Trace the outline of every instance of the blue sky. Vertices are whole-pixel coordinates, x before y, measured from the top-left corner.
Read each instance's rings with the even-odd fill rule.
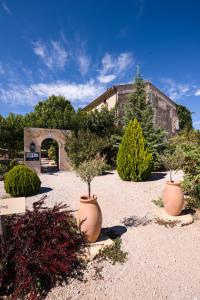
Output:
[[[60,0],[0,0],[0,113],[6,116],[9,112],[24,113],[32,110],[36,103],[52,94],[62,94],[71,101],[75,107],[83,106],[114,84],[131,82],[134,76],[136,64],[140,65],[144,79],[149,80],[178,103],[185,105],[193,112],[194,127],[200,129],[200,34],[200,2],[196,0],[170,0],[166,1],[154,0],[127,0],[121,1],[115,0],[103,0],[99,1],[85,0],[68,1]]]

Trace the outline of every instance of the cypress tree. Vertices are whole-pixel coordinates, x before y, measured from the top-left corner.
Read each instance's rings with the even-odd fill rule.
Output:
[[[124,122],[126,126],[129,122],[135,118],[139,121],[142,128],[143,134],[147,144],[150,151],[153,155],[155,164],[155,169],[159,168],[159,154],[162,154],[166,146],[166,135],[164,130],[160,128],[155,128],[154,117],[154,112],[151,103],[146,99],[145,84],[142,78],[138,67],[137,70],[136,75],[134,83],[134,92],[129,95],[128,102],[125,109],[125,117]]]
[[[119,175],[122,180],[131,181],[141,181],[146,179],[150,174],[152,169],[153,163],[153,158],[151,153],[150,153],[145,141],[142,131],[142,129],[139,123],[136,118],[133,120],[131,120],[125,130],[125,132],[120,145],[117,157],[117,170]]]

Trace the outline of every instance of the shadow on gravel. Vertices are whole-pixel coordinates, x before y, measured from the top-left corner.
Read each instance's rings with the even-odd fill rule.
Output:
[[[126,217],[120,222],[125,225],[126,228],[142,226],[145,226],[152,223],[152,220],[149,219],[145,216],[141,218],[140,218],[136,216],[129,216],[131,217]]]
[[[167,175],[167,173],[165,172],[153,172],[147,180],[144,181],[154,181],[162,179],[166,177]]]
[[[53,190],[52,188],[46,187],[41,187],[38,193],[38,194],[42,194],[47,193]]]
[[[113,172],[111,171],[104,171],[102,175],[100,176],[110,175],[114,175],[114,170]]]
[[[120,225],[118,225],[114,226],[105,228],[102,228],[102,231],[103,235],[109,236],[111,239],[115,239],[114,238],[122,236],[127,230],[128,229],[124,226]]]
[[[181,215],[185,215],[190,214],[194,215],[196,212],[194,209],[190,208],[184,208],[186,209],[182,210]]]

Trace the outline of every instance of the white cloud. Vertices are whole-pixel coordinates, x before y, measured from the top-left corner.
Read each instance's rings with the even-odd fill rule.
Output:
[[[7,5],[5,1],[0,1],[0,4],[6,13],[10,15],[12,14],[11,11]]]
[[[108,53],[106,53],[102,59],[101,64],[101,68],[97,71],[99,72],[99,76],[97,78],[100,82],[104,83],[106,82],[107,83],[113,81],[117,76],[121,76],[127,69],[133,65],[134,61],[133,56],[132,54],[128,52],[125,52],[120,54],[116,57]]]
[[[163,88],[165,92],[169,95],[169,97],[175,100],[182,99],[180,98],[187,97],[193,95],[194,95],[195,91],[194,92],[195,86],[192,82],[191,84],[187,83],[181,83],[169,78],[165,79],[160,80],[164,83],[164,87]]]
[[[117,61],[117,66],[119,69],[118,73],[119,72],[122,72],[126,70],[128,66],[129,67],[133,62],[133,57],[131,53],[122,53],[118,56]]]
[[[112,81],[116,78],[116,75],[104,75],[106,76],[101,75],[103,76],[98,76],[98,80],[102,83],[108,83]]]
[[[87,55],[83,54],[80,54],[78,58],[78,62],[79,68],[81,74],[84,75],[88,72],[90,65],[90,59]]]
[[[195,125],[196,125],[200,124],[200,121],[197,121],[192,123]]]
[[[45,46],[42,42],[38,41],[34,43],[34,45],[33,49],[34,53],[42,58],[45,58],[46,51],[47,51]]]
[[[33,50],[36,55],[40,57],[45,65],[49,68],[51,69],[55,68],[62,69],[64,68],[69,56],[69,54],[61,45],[58,41],[51,41],[50,45],[48,46],[43,43],[44,42],[38,41],[34,43],[33,44]]]
[[[56,95],[62,95],[73,102],[78,104],[87,102],[91,100],[96,97],[104,91],[105,87],[102,85],[97,83],[92,80],[85,83],[79,83],[63,81],[58,81],[50,83],[43,83],[33,84],[28,86],[21,84],[22,85],[17,84],[9,85],[5,88],[5,87],[0,86],[0,101],[4,103],[8,103],[18,105],[27,105],[32,106],[36,104],[40,99],[44,99],[53,94]]]
[[[200,89],[197,89],[195,93],[195,96],[200,96]]]

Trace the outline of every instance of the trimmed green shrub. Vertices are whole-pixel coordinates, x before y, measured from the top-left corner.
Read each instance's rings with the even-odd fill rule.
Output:
[[[133,120],[131,120],[125,130],[125,133],[122,139],[119,149],[117,157],[117,169],[118,173],[122,180],[131,181],[141,181],[146,179],[150,174],[152,170],[153,166],[153,158],[151,153],[150,153],[143,136],[142,128],[136,118]]]
[[[24,165],[17,165],[8,172],[6,174],[4,180],[4,185],[6,192],[13,196],[17,197],[24,196],[29,196],[34,195],[38,192],[40,188],[41,182],[36,172]]]

